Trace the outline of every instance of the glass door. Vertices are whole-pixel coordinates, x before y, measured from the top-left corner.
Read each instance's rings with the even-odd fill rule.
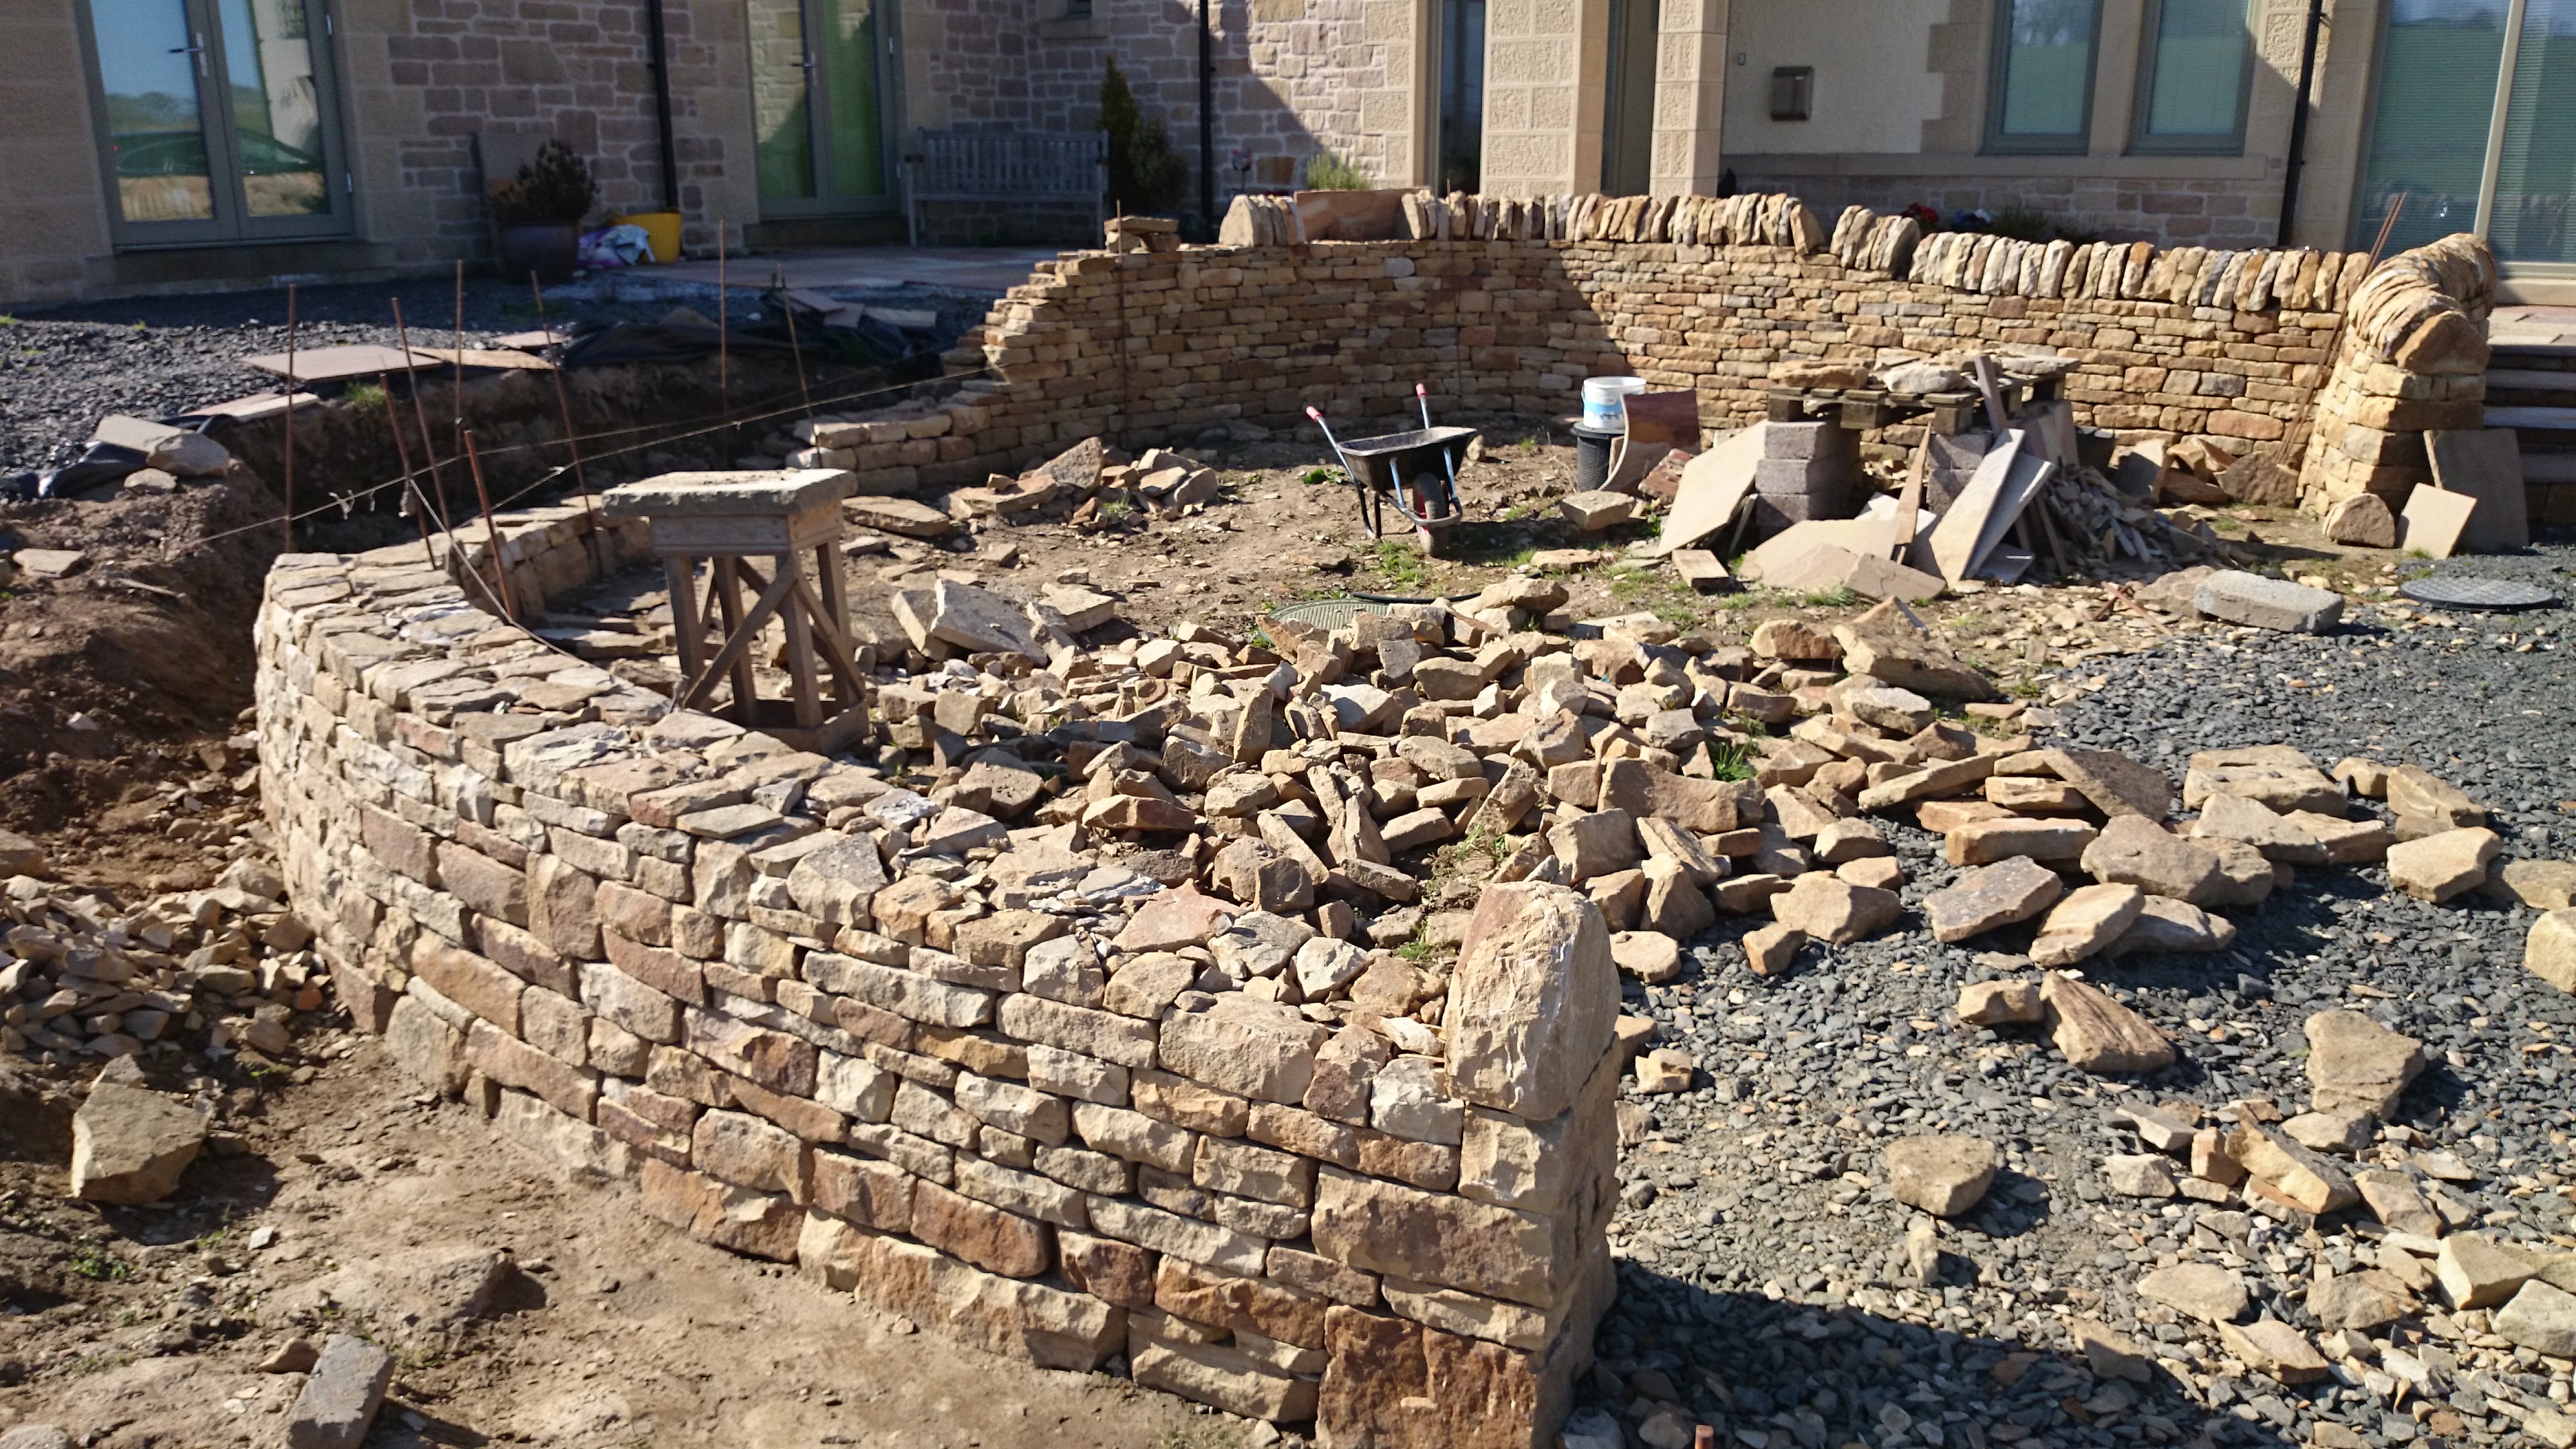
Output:
[[[1436,140],[1435,189],[1442,194],[1457,192],[1476,193],[1480,188],[1486,25],[1485,0],[1432,0],[1439,20],[1437,41],[1439,82]]]
[[[2569,226],[2571,197],[2576,197],[2576,0],[2527,0],[2518,37],[2504,126],[2499,136],[2489,212],[2491,237],[2498,257],[2504,262],[2558,266],[2576,264],[2576,231]]]
[[[1659,0],[1611,0],[1602,180],[1601,191],[1616,196],[1644,194],[1650,189],[1655,89]]]
[[[85,49],[116,240],[125,245],[301,238],[346,232],[350,222],[349,179],[334,126],[327,0],[83,0]]]
[[[892,209],[888,186],[889,97],[883,79],[892,47],[874,0],[747,0],[751,42],[751,77],[756,136],[756,168],[764,215],[782,216],[847,214]]]

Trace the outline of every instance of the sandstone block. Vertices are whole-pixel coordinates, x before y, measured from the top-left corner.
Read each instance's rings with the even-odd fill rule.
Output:
[[[1507,1110],[1533,1120],[1544,1120],[1566,1110],[1610,1043],[1618,1005],[1617,978],[1606,927],[1597,908],[1563,886],[1516,882],[1484,891],[1466,930],[1443,1022],[1453,1092],[1467,1101]]]
[[[1887,1147],[1885,1156],[1891,1190],[1898,1200],[1939,1217],[1957,1216],[1975,1205],[1985,1194],[2001,1164],[2001,1155],[1993,1143],[1983,1138],[1952,1135],[1929,1135],[1900,1138]]]
[[[2319,1113],[2353,1111],[2384,1119],[2393,1114],[2398,1097],[2425,1065],[2421,1042],[2393,1031],[2357,1011],[2331,1010],[2311,1014],[2304,1025],[2310,1052],[2305,1067],[2313,1089],[2312,1110]]]
[[[2051,1030],[2052,1043],[2071,1064],[2088,1073],[2103,1074],[2156,1071],[2171,1063],[2175,1054],[2172,1044],[2144,1018],[2089,983],[2053,973],[2044,978],[2041,989],[2043,1010]]]
[[[1924,911],[1936,938],[1944,942],[1958,942],[2004,925],[2026,920],[2051,907],[2066,891],[2059,875],[2027,857],[2013,857],[1968,873],[1955,884],[1924,898]]]
[[[159,1201],[175,1190],[183,1171],[201,1152],[208,1130],[206,1114],[147,1089],[109,1082],[96,1083],[73,1119],[72,1196],[88,1202],[131,1205]]]

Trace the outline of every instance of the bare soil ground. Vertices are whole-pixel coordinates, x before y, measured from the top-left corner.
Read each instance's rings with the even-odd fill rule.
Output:
[[[172,1201],[143,1208],[97,1208],[67,1199],[57,1133],[0,1129],[0,1392],[0,1426],[50,1422],[95,1449],[190,1449],[278,1443],[300,1376],[261,1373],[260,1363],[297,1334],[357,1328],[398,1346],[396,1380],[370,1449],[515,1443],[593,1449],[660,1444],[792,1449],[835,1444],[927,1449],[1213,1445],[1233,1438],[1216,1420],[1117,1378],[1033,1369],[960,1348],[777,1267],[738,1260],[645,1219],[631,1189],[560,1182],[461,1105],[428,1103],[374,1041],[340,1033],[301,1044],[328,1068],[306,1087],[228,1094],[229,1155],[200,1158]],[[455,1302],[454,1286],[389,1273],[379,1290],[352,1289],[348,1273],[407,1250],[496,1249],[511,1263],[490,1311],[450,1328],[432,1327]],[[302,1312],[315,1282],[328,1278],[342,1295],[337,1312]],[[29,1107],[13,1121],[60,1118]]]

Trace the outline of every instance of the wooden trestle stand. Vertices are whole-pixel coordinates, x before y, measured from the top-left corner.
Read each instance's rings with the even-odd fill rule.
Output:
[[[849,745],[868,729],[867,688],[850,635],[847,597],[839,553],[844,528],[840,504],[855,488],[854,475],[842,470],[801,470],[673,473],[612,488],[603,500],[611,519],[643,518],[648,522],[652,549],[664,564],[683,685],[674,708],[705,711],[722,683],[731,682],[725,716],[804,751],[829,755]],[[756,687],[754,645],[773,614],[783,622],[790,699],[762,699]],[[832,682],[827,703],[821,675],[828,670]],[[699,588],[700,564],[706,565],[706,588]]]

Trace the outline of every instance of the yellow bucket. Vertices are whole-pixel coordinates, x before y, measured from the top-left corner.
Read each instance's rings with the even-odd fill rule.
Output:
[[[675,211],[623,215],[615,219],[618,223],[638,226],[646,232],[652,260],[658,263],[674,262],[680,258],[683,216]]]

